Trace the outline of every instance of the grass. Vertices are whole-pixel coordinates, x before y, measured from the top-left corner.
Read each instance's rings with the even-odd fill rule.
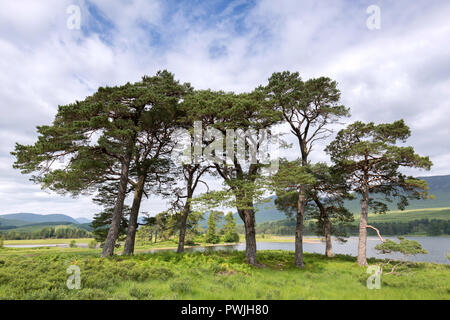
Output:
[[[45,239],[23,240],[6,240],[4,241],[4,245],[22,245],[41,244],[70,244],[71,241],[74,240],[78,243],[89,243],[94,238],[81,238],[77,239]]]
[[[29,245],[34,244],[38,245],[53,244],[70,244],[70,242],[74,240],[78,244],[82,243],[86,244],[93,240],[93,238],[79,238],[81,239],[47,239],[25,240],[5,240],[4,243],[6,245]],[[159,241],[155,243],[151,243],[141,244],[137,243],[135,248],[138,252],[153,249],[163,249],[176,248],[178,244],[176,239],[170,239],[165,241]],[[295,240],[294,236],[263,235],[257,234],[256,236],[256,240],[262,242],[294,242]],[[322,240],[317,237],[310,237],[306,236],[308,237],[304,237],[304,242],[317,242]],[[204,242],[199,242],[194,245],[197,246],[214,246]],[[222,242],[214,245],[215,246],[231,245],[228,243]],[[240,235],[241,243],[244,238],[245,240],[245,235]],[[187,248],[192,246],[185,245],[186,249]]]
[[[305,254],[305,269],[299,270],[293,264],[293,253],[285,251],[258,251],[258,261],[265,267],[253,267],[244,263],[244,252],[228,251],[201,252],[178,254],[171,252],[161,252],[150,254],[138,254],[130,257],[120,256],[104,259],[99,258],[100,249],[64,248],[47,248],[12,249],[8,248],[0,249],[0,299],[222,299],[226,300],[241,299],[441,299],[449,300],[450,295],[450,266],[427,263],[416,263],[401,275],[382,275],[382,286],[380,290],[369,290],[366,286],[367,277],[366,268],[358,267],[354,257],[340,255],[330,259],[318,254]],[[78,265],[81,271],[81,290],[69,290],[66,286],[68,275],[65,270],[71,265]],[[379,260],[369,259],[371,265]]]

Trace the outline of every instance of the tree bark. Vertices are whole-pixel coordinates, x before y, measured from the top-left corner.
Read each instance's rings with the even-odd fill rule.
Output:
[[[327,216],[324,221],[324,230],[326,247],[325,250],[325,255],[328,257],[333,257],[332,247],[331,230],[331,224]]]
[[[253,265],[257,265],[256,253],[257,251],[256,242],[255,219],[255,214],[254,210],[244,209],[242,213],[244,217],[244,221],[246,241],[246,263]]]
[[[330,222],[328,214],[325,208],[320,200],[316,198],[314,200],[319,209],[320,214],[320,218],[323,224],[323,232],[325,240],[326,247],[325,248],[325,255],[328,257],[333,257],[332,249],[331,230],[331,222]]]
[[[130,214],[127,232],[127,235],[123,255],[132,255],[134,252],[136,233],[138,225],[138,219],[141,202],[144,190],[146,176],[143,175],[138,178],[137,186],[136,184],[133,202]]]
[[[121,220],[128,182],[129,167],[131,160],[131,150],[129,149],[127,153],[124,157],[122,161],[121,168],[121,173],[118,190],[118,193],[115,205],[112,219],[105,243],[103,249],[101,257],[106,257],[114,255],[114,250],[118,235],[118,232]]]
[[[240,218],[243,220],[244,224],[245,231],[246,249],[245,254],[246,252],[246,263],[253,265],[257,265],[256,252],[257,252],[256,241],[255,221],[254,210],[242,209],[237,209]]]
[[[368,191],[368,187],[366,184],[362,193],[361,209],[361,213],[359,230],[359,234],[358,253],[357,261],[360,266],[367,266],[366,252],[367,234],[368,209],[369,196]]]
[[[179,236],[179,240],[178,244],[177,253],[181,253],[184,252],[184,248],[186,231],[187,220],[190,210],[190,205],[189,200],[188,198],[184,207],[183,212],[181,216],[180,229]]]
[[[306,189],[303,185],[299,189],[299,197],[297,205],[296,233],[295,236],[295,255],[294,264],[299,268],[304,268],[303,251],[303,240],[304,218],[304,214],[306,202]],[[308,159],[308,154],[305,140],[301,136],[297,135],[298,140],[301,153],[301,162],[304,167],[308,164],[307,157]]]
[[[304,267],[303,254],[303,222],[304,218],[305,196],[305,188],[301,187],[299,190],[299,197],[297,205],[297,218],[296,223],[295,246],[295,260],[294,262],[297,267],[302,268]]]

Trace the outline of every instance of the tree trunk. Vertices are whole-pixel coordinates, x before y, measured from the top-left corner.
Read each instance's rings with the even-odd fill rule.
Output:
[[[127,232],[127,235],[123,254],[128,255],[132,255],[134,252],[135,241],[138,224],[138,219],[140,207],[144,190],[146,176],[143,175],[138,178],[137,186],[136,184],[133,202],[130,214]]]
[[[129,168],[131,160],[131,149],[125,156],[122,162],[121,174],[119,184],[117,197],[114,209],[113,215],[110,226],[105,243],[103,249],[101,257],[106,257],[114,255],[114,250],[117,238],[123,210],[124,200],[125,200],[128,181]]]
[[[255,215],[254,210],[244,210],[244,219],[246,238],[246,263],[253,265],[257,265],[256,253],[257,251],[256,242],[255,219]]]
[[[325,255],[328,257],[333,257],[332,247],[331,230],[331,224],[327,216],[324,221],[324,231],[326,247],[325,250]]]
[[[297,218],[296,223],[295,246],[295,260],[294,262],[297,267],[302,268],[304,267],[303,256],[303,221],[304,217],[305,197],[305,188],[301,187],[299,190],[299,197],[297,205]]]
[[[186,230],[187,220],[190,210],[190,205],[189,200],[188,198],[184,207],[183,212],[181,216],[180,231],[179,236],[179,240],[178,244],[177,253],[181,253],[184,252],[184,247]]]
[[[331,229],[331,222],[330,222],[328,214],[325,208],[320,200],[316,198],[314,200],[319,209],[320,215],[320,220],[322,221],[323,225],[323,232],[325,240],[326,247],[325,248],[325,254],[328,258],[333,256],[332,250]]]
[[[369,196],[368,195],[368,187],[364,185],[364,189],[362,194],[361,209],[361,213],[359,230],[359,234],[358,253],[357,261],[360,266],[367,266],[366,252],[367,234],[368,209]]]
[[[257,249],[256,244],[255,218],[254,214],[254,210],[237,209],[238,213],[240,217],[243,221],[245,230],[246,250],[246,263],[253,265],[257,265],[256,253]]]

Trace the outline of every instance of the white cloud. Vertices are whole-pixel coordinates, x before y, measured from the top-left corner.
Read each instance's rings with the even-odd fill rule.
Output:
[[[335,1],[324,4],[316,1],[260,1],[248,11],[239,11],[243,1],[234,1],[222,12],[212,13],[211,3],[192,8],[185,4],[176,4],[177,8],[168,8],[168,2],[136,0],[119,2],[98,0],[90,1],[3,1],[0,5],[0,99],[3,116],[0,120],[0,200],[0,213],[27,211],[42,213],[68,213],[76,217],[90,215],[98,210],[86,196],[76,200],[42,192],[11,166],[13,159],[9,154],[15,142],[30,143],[36,138],[35,126],[51,123],[59,104],[66,104],[91,94],[100,86],[136,81],[143,75],[167,68],[183,81],[192,83],[194,87],[241,91],[248,90],[265,83],[272,72],[284,70],[299,71],[303,78],[328,76],[338,81],[344,103],[352,109],[352,120],[384,122],[404,118],[413,131],[410,142],[420,154],[430,155],[435,165],[430,174],[448,174],[450,151],[448,118],[450,95],[450,61],[450,26],[447,21],[450,14],[450,4],[444,1],[429,2],[423,1],[379,1],[382,19],[381,30],[371,31],[366,28],[366,5],[347,1]],[[70,4],[81,5],[82,30],[69,30],[66,26],[67,8]],[[157,212],[165,208],[164,200],[152,198],[143,203],[143,211]],[[318,144],[312,159],[323,161],[326,157]],[[98,22],[99,17],[107,23]]]

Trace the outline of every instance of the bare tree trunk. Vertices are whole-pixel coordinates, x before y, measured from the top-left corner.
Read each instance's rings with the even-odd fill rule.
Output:
[[[325,255],[328,257],[333,257],[332,249],[331,230],[331,223],[327,212],[321,201],[318,198],[314,199],[314,200],[319,209],[320,215],[320,220],[322,221],[323,225],[323,235],[324,233],[326,247],[325,248]]]
[[[123,254],[127,255],[131,255],[134,253],[135,241],[136,233],[138,225],[138,219],[140,207],[144,190],[144,187],[146,176],[143,175],[138,178],[137,186],[136,184],[133,202],[130,214],[127,232],[127,236],[124,248]]]
[[[327,257],[333,257],[332,247],[331,230],[331,224],[327,216],[324,220],[324,231],[326,248],[325,249],[325,253]]]
[[[190,207],[189,200],[188,198],[184,207],[183,212],[181,216],[180,229],[178,246],[177,251],[177,253],[181,253],[184,252],[184,248],[186,231],[187,219],[190,211]]]
[[[122,215],[124,202],[126,196],[126,192],[128,183],[128,179],[129,169],[131,158],[131,150],[125,156],[122,162],[121,174],[118,189],[118,193],[114,209],[113,215],[110,226],[105,243],[103,249],[101,257],[106,257],[114,255],[114,249],[118,235],[118,233]]]
[[[368,187],[364,185],[364,190],[362,195],[361,208],[361,213],[359,230],[359,234],[358,253],[357,261],[360,266],[367,266],[366,252],[367,234],[368,210],[368,204],[369,200],[368,191]]]
[[[297,267],[302,268],[304,267],[303,254],[303,222],[304,218],[305,196],[305,190],[302,186],[299,191],[299,197],[297,205],[297,218],[296,223],[295,246],[295,260],[294,262]]]
[[[254,210],[252,209],[238,209],[238,213],[244,223],[245,232],[246,248],[246,263],[253,265],[257,265],[256,252],[257,252],[256,241],[255,221]]]
[[[255,215],[254,210],[244,210],[244,215],[245,219],[244,221],[245,225],[246,239],[246,263],[253,265],[257,265],[256,253],[257,251],[256,242],[255,219]]]

